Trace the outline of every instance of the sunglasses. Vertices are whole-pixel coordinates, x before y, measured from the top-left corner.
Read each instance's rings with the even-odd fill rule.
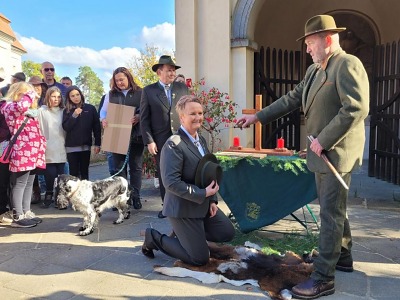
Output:
[[[45,73],[46,72],[50,72],[49,71],[53,72],[56,70],[53,68],[44,68]]]

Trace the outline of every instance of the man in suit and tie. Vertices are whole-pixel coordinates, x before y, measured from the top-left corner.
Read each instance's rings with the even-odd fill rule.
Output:
[[[140,120],[143,142],[147,147],[150,154],[155,156],[156,160],[158,174],[160,174],[160,152],[164,144],[171,135],[178,130],[180,124],[179,117],[175,110],[175,106],[178,100],[184,95],[189,93],[187,86],[181,82],[174,82],[176,75],[176,71],[181,66],[177,66],[170,56],[166,55],[162,55],[159,59],[158,63],[152,66],[152,70],[156,73],[160,80],[143,88],[140,106],[141,108]],[[165,189],[160,177],[159,185],[162,202],[164,201]],[[159,218],[165,218],[161,210],[158,215]]]
[[[305,77],[294,89],[271,104],[255,114],[241,117],[237,122],[238,126],[246,128],[259,121],[264,125],[298,108],[303,108],[307,134],[313,137],[307,145],[307,165],[310,171],[314,172],[320,206],[320,215],[321,223],[319,239],[319,255],[314,261],[315,270],[311,275],[310,279],[293,287],[292,292],[293,297],[299,299],[312,299],[335,293],[334,283],[335,271],[353,272],[353,260],[351,251],[352,240],[349,222],[346,210],[348,192],[336,178],[322,159],[320,154],[325,153],[348,186],[351,180],[351,172],[361,165],[365,140],[364,119],[368,116],[369,106],[369,86],[368,77],[363,65],[358,58],[343,51],[340,46],[338,33],[347,28],[337,28],[333,17],[328,15],[319,15],[307,20],[305,27],[305,35],[297,40],[304,40],[307,50],[314,62],[307,70]]]

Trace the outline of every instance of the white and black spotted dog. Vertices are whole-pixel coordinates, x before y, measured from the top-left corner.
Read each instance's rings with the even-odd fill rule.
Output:
[[[119,224],[123,222],[123,219],[129,219],[130,213],[128,202],[129,198],[129,189],[127,179],[117,176],[92,182],[87,180],[81,180],[74,176],[62,174],[57,177],[54,184],[55,190],[55,198],[58,204],[58,209],[63,209],[68,207],[70,202],[73,209],[83,214],[83,224],[79,231],[79,235],[84,236],[91,234],[98,224],[101,213],[104,209],[115,207],[119,213],[119,218],[112,223]]]

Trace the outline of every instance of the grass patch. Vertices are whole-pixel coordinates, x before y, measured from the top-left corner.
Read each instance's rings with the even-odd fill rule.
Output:
[[[243,233],[238,230],[236,230],[235,238],[230,242],[233,245],[243,245],[247,241],[257,244],[262,248],[262,252],[269,254],[282,254],[286,251],[291,251],[301,255],[305,253],[310,253],[312,249],[317,248],[318,244],[318,234],[314,234],[310,233],[306,235],[301,235],[295,232],[291,233],[287,233],[279,234],[280,237],[276,238],[271,238],[265,237],[265,232],[261,231],[253,231],[249,233]]]

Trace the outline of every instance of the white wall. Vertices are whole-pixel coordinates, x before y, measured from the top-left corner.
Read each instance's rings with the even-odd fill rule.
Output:
[[[11,75],[15,74],[16,72],[20,72],[22,69],[22,58],[21,60],[22,53],[14,48],[13,50],[9,40],[6,40],[0,36],[0,68],[3,68],[5,73],[4,81],[0,83],[0,87],[7,85],[11,80]]]
[[[231,82],[231,63],[230,32],[231,2],[224,0],[175,0],[176,30],[176,61],[178,65],[182,66],[181,73],[195,81],[205,78],[206,83],[205,88],[217,87],[221,92],[228,92],[232,97]]]

